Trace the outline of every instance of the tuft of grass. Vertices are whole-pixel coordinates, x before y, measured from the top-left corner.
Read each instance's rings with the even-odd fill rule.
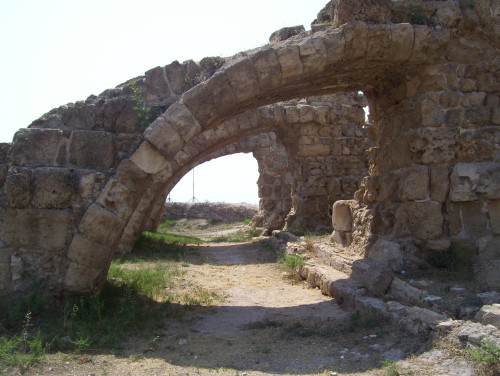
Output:
[[[278,262],[284,270],[288,273],[290,277],[297,280],[301,280],[300,273],[300,268],[305,264],[304,260],[300,255],[294,254],[290,255],[285,253],[278,253]]]
[[[400,376],[400,374],[397,367],[397,363],[395,361],[389,360],[384,360],[382,363],[382,364],[384,371],[383,376]]]
[[[209,238],[208,242],[215,243],[220,243],[224,242],[231,243],[240,243],[248,241],[252,239],[253,237],[258,236],[258,231],[255,229],[248,231],[239,231],[232,233]]]
[[[487,339],[484,339],[480,342],[478,347],[471,349],[467,349],[467,352],[471,357],[478,365],[482,370],[484,374],[496,375],[500,374],[500,347],[492,341]]]

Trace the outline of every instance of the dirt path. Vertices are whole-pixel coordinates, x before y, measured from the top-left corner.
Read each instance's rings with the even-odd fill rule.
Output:
[[[25,375],[82,376],[231,375],[269,375],[273,374],[330,375],[387,375],[386,370],[380,370],[382,360],[407,358],[407,369],[413,369],[415,361],[411,358],[425,343],[427,339],[408,335],[392,325],[359,317],[338,305],[330,298],[322,295],[319,290],[308,288],[304,282],[294,283],[286,279],[276,261],[275,252],[259,243],[206,246],[197,247],[186,255],[183,264],[186,272],[182,278],[188,288],[194,284],[225,295],[222,305],[198,311],[180,321],[171,320],[166,322],[166,328],[137,338],[132,338],[113,354],[103,353],[76,355],[52,354],[41,365],[27,371]],[[469,365],[450,361],[445,350],[437,354],[427,353],[426,358],[432,366],[448,361],[440,375],[472,375]],[[427,373],[401,373],[401,375],[435,375],[433,368]]]

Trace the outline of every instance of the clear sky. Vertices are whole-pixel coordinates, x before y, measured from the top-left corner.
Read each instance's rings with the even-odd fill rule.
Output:
[[[329,0],[261,0],[243,1],[213,0],[209,1],[195,0],[188,1],[152,0],[0,0],[0,46],[1,50],[0,71],[2,86],[0,93],[0,142],[10,142],[16,130],[27,126],[34,120],[53,108],[67,103],[85,99],[92,94],[96,95],[154,67],[166,65],[173,61],[200,60],[206,56],[230,56],[240,51],[264,45],[273,31],[285,26],[304,25],[307,30],[319,11]]]

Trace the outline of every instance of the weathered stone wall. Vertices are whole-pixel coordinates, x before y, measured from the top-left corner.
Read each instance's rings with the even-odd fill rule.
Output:
[[[454,1],[420,1],[422,25],[403,11],[410,2],[339,0],[334,3],[338,26],[298,35],[231,58],[215,72],[221,61],[213,60],[206,80],[183,93],[191,84],[189,78],[202,64],[173,64],[168,68],[156,68],[142,77],[81,103],[55,110],[16,135],[7,157],[8,172],[0,194],[0,282],[4,291],[25,290],[33,277],[43,280],[55,292],[89,292],[102,286],[115,249],[132,242],[152,218],[158,218],[166,193],[185,172],[218,149],[253,134],[274,131],[295,113],[269,104],[289,99],[362,90],[370,102],[373,125],[369,177],[364,180],[344,216],[351,211],[352,221],[341,221],[332,238],[344,241],[370,257],[370,245],[395,244],[404,255],[445,250],[456,243],[464,246],[478,266],[478,277],[485,287],[498,287],[498,169],[500,163],[498,137],[500,20],[498,1],[476,0],[472,6]],[[134,85],[141,90],[147,102],[161,110],[167,109],[142,133],[131,129],[139,121],[130,108],[136,105]],[[329,143],[312,136],[317,149],[358,150],[357,141]],[[353,21],[346,10],[355,3],[362,9]],[[309,173],[299,173],[301,183],[317,169],[310,160]],[[378,18],[390,4],[390,24]],[[295,196],[298,209],[308,185]],[[321,165],[321,175],[330,173]],[[298,158],[289,158],[290,166]]]

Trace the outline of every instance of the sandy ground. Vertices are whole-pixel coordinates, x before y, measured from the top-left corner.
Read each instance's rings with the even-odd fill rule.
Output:
[[[104,351],[80,355],[52,354],[40,365],[26,371],[26,375],[87,376],[220,375],[375,375],[388,375],[387,370],[380,367],[384,359],[402,359],[399,375],[474,375],[471,366],[466,362],[456,359],[447,349],[428,349],[428,338],[410,335],[387,323],[376,323],[368,328],[359,325],[346,330],[354,313],[344,309],[330,298],[322,295],[319,290],[308,288],[306,284],[289,281],[277,264],[275,252],[259,243],[233,245],[199,246],[185,256],[186,273],[183,277],[188,287],[192,283],[217,292],[226,297],[222,305],[195,312],[181,322],[173,320],[165,322],[166,329],[129,339],[120,350],[112,354]]]

